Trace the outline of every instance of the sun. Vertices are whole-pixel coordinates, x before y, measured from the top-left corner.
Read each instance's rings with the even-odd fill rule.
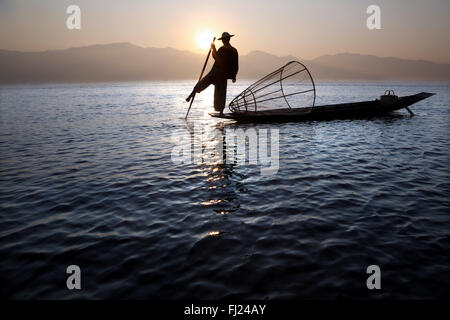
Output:
[[[214,35],[211,31],[207,30],[205,30],[200,32],[199,32],[196,37],[196,39],[197,47],[202,50],[205,51],[210,48],[211,43],[214,37]]]

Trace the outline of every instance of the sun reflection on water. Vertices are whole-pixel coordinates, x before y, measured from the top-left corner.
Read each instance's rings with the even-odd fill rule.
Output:
[[[191,140],[193,144],[195,142],[202,146],[202,157],[198,164],[202,174],[205,178],[204,180],[205,186],[201,187],[204,192],[205,199],[195,203],[205,208],[209,206],[215,213],[223,216],[231,212],[236,211],[239,206],[237,200],[236,184],[233,178],[235,164],[226,162],[225,156],[227,147],[225,141],[226,128],[224,124],[214,124],[204,121],[201,126],[202,130],[201,138],[197,140],[198,136]]]
[[[213,231],[209,232],[205,235],[203,236],[205,237],[212,236],[216,236],[220,235],[220,232],[218,231]]]

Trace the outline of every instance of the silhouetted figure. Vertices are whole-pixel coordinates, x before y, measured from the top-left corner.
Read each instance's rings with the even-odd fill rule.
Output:
[[[235,35],[231,35],[227,32],[223,32],[221,38],[217,39],[223,41],[223,46],[216,50],[214,41],[211,45],[212,55],[215,60],[215,62],[210,72],[197,83],[192,92],[186,100],[188,103],[195,93],[199,93],[207,88],[211,84],[215,85],[214,98],[214,109],[222,114],[225,107],[226,100],[227,80],[232,78],[233,84],[236,80],[236,76],[238,71],[238,52],[230,43],[230,38]]]

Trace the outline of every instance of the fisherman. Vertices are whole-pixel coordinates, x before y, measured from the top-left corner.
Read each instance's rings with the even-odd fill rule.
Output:
[[[222,115],[225,107],[226,100],[227,80],[232,79],[233,84],[236,80],[236,76],[238,71],[238,52],[230,43],[230,38],[234,36],[229,34],[228,32],[223,32],[221,38],[217,39],[222,41],[223,46],[216,50],[214,40],[211,45],[212,55],[215,60],[215,62],[210,72],[197,83],[192,92],[186,100],[189,103],[195,94],[205,90],[208,86],[212,84],[215,86],[214,97],[214,109]]]

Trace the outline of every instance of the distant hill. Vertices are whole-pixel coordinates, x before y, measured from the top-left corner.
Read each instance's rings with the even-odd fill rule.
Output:
[[[199,73],[198,69],[202,59],[198,54],[167,48],[162,49],[156,48],[143,48],[127,43],[115,43],[117,44],[99,45],[61,50],[56,50],[41,52],[15,52],[0,50],[0,83],[35,82],[76,82],[149,80],[154,79],[164,80],[175,79],[188,79]]]
[[[196,79],[199,73],[205,56],[171,48],[144,48],[128,43],[114,43],[109,44],[40,52],[24,52],[0,50],[0,83],[84,82],[119,81]],[[382,58],[374,56],[344,53],[333,55],[325,55],[312,60],[301,60],[310,70],[315,80],[337,79],[348,80],[427,80],[450,81],[450,65],[423,61],[406,60],[395,58]],[[248,54],[240,56],[239,79],[253,79],[258,78],[274,70],[289,61],[298,59],[292,56],[279,57],[260,51],[254,51]]]
[[[439,64],[422,60],[410,60],[388,57],[379,57],[371,55],[367,55],[344,53],[333,55],[325,55],[317,58],[312,61],[314,65],[331,68],[339,70],[349,70],[356,76],[373,80],[400,80],[404,79],[413,80],[450,80],[450,64]],[[328,75],[319,73],[317,75],[327,77]]]

